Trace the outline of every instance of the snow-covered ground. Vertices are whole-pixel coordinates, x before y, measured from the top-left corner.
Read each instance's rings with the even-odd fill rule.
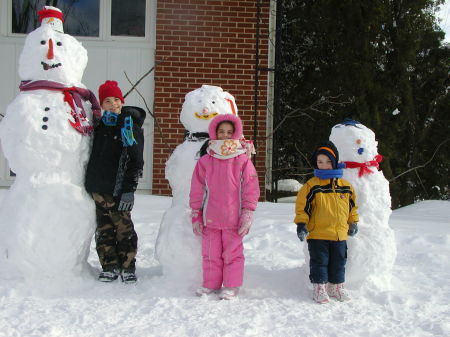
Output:
[[[135,337],[156,336],[316,336],[450,336],[450,201],[425,201],[394,211],[389,222],[395,233],[398,253],[393,272],[393,289],[382,293],[367,290],[349,289],[353,300],[346,303],[334,302],[323,305],[315,304],[310,297],[310,286],[306,280],[303,249],[295,234],[295,227],[292,223],[295,208],[293,203],[260,203],[256,214],[254,227],[245,240],[246,267],[244,287],[238,300],[220,301],[215,296],[198,298],[192,294],[197,285],[188,290],[166,281],[154,256],[154,245],[163,213],[170,205],[171,198],[145,195],[138,195],[133,215],[139,237],[139,250],[137,260],[139,282],[133,286],[117,282],[107,284],[96,281],[94,273],[90,279],[54,283],[48,287],[24,285],[16,276],[0,272],[0,336],[14,337],[18,336],[73,337],[131,336]],[[94,247],[91,246],[90,262],[96,273],[99,267]],[[0,200],[8,192],[1,189]]]

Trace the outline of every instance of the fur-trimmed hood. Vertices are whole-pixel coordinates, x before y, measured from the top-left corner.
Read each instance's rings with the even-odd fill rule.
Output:
[[[228,121],[232,123],[234,127],[234,132],[232,136],[232,139],[241,139],[243,136],[243,128],[241,119],[237,116],[233,114],[221,114],[217,116],[213,118],[213,119],[210,123],[208,128],[209,134],[211,140],[217,140],[217,133],[216,131],[218,126],[221,122]]]

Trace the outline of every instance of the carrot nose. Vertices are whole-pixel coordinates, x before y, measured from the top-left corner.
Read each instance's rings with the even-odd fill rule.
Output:
[[[202,111],[203,114],[208,114],[209,113],[209,109],[207,108],[203,108]]]
[[[47,60],[48,58],[49,60],[54,58],[53,46],[53,42],[52,39],[49,39],[49,44],[47,56]]]

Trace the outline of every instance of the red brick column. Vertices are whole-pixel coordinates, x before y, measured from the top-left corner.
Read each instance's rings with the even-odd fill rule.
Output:
[[[260,179],[261,191],[264,196],[266,108],[268,77],[265,71],[259,72],[259,84],[256,139],[254,137],[255,80],[257,0],[208,1],[192,0],[157,0],[156,60],[166,59],[155,70],[155,113],[164,135],[162,139],[155,125],[153,176],[153,194],[170,195],[170,188],[164,176],[165,163],[176,146],[183,142],[184,129],[179,120],[179,114],[186,93],[199,87],[203,84],[220,86],[235,97],[239,115],[244,122],[244,134],[247,139],[254,139],[257,147],[256,166]],[[266,68],[268,56],[269,2],[262,0],[260,28],[260,67]]]

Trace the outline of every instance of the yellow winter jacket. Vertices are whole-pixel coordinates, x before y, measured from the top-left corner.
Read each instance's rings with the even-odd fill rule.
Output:
[[[306,239],[316,239],[338,241],[346,240],[348,235],[349,224],[358,222],[359,218],[357,213],[356,198],[355,192],[352,186],[348,181],[339,178],[327,179],[320,179],[317,177],[313,177],[304,184],[298,193],[296,201],[296,216],[293,222],[307,224],[307,229],[309,233]]]

